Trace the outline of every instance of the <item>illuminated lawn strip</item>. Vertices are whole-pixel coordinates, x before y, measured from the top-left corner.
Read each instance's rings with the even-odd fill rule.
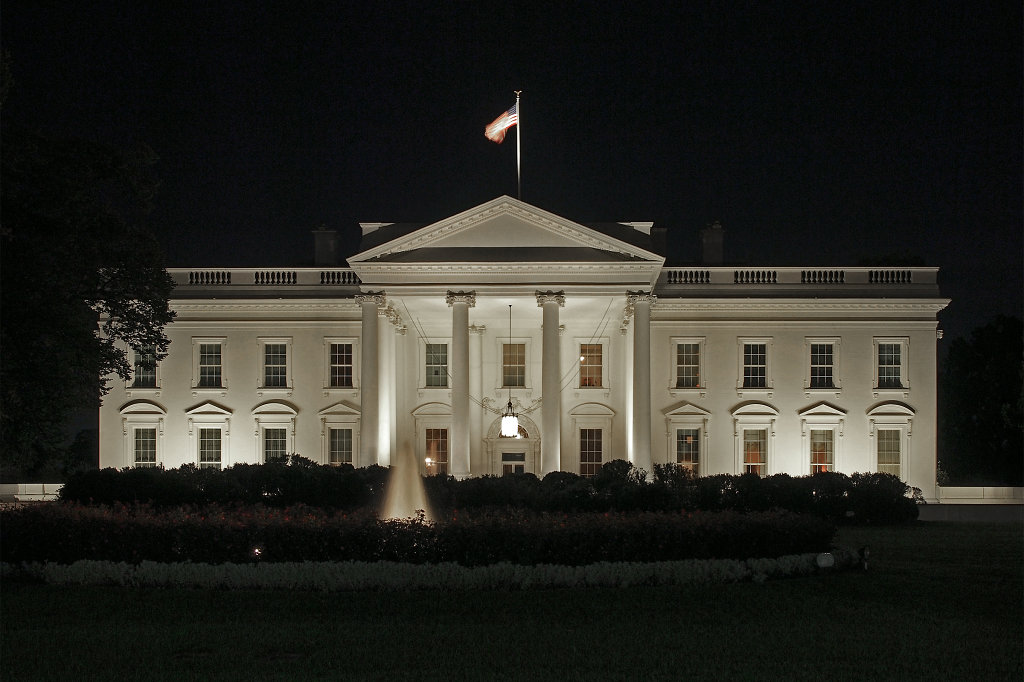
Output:
[[[78,561],[68,565],[49,563],[28,563],[21,566],[3,565],[4,579],[29,579],[57,585],[222,589],[270,589],[338,591],[363,590],[507,590],[600,587],[661,586],[753,581],[758,583],[770,578],[813,575],[822,571],[817,562],[818,554],[802,554],[769,559],[727,560],[692,560],[642,563],[636,562],[603,562],[580,566],[539,565],[527,566],[503,562],[486,566],[465,567],[454,563],[414,564],[387,562],[324,562],[231,564],[161,563],[144,561],[137,565],[104,561]],[[831,552],[830,569],[848,568],[857,562],[857,555],[848,549]]]

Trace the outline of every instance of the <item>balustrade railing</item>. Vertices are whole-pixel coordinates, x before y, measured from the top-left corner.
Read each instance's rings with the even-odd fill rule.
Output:
[[[326,286],[358,286],[361,282],[355,272],[348,268],[326,269],[317,268],[273,269],[238,268],[225,269],[193,270],[172,268],[167,270],[178,286],[217,287],[226,287],[309,286],[313,287]]]

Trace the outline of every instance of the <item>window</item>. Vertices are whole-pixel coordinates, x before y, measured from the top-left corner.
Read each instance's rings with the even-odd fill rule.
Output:
[[[696,428],[681,428],[676,430],[676,463],[683,467],[690,470],[695,474],[699,474],[700,452],[700,430]]]
[[[426,364],[426,371],[425,386],[430,387],[448,387],[448,363],[447,344],[437,344],[427,343],[425,360]]]
[[[265,343],[263,347],[264,353],[264,372],[263,387],[288,387],[287,366],[287,343]]]
[[[879,428],[876,433],[877,445],[877,471],[881,473],[888,473],[900,477],[902,429]]]
[[[221,428],[199,428],[199,437],[198,466],[201,468],[211,468],[220,469],[222,461],[222,453]]]
[[[200,342],[198,348],[198,387],[223,387],[222,343],[218,342]]]
[[[810,434],[810,474],[821,472],[834,471],[835,460],[834,455],[834,431],[830,429],[811,429]]]
[[[135,467],[157,467],[157,429],[154,427],[139,427],[134,429],[133,437],[134,441],[133,448]]]
[[[132,388],[155,388],[158,386],[157,381],[157,365],[155,347],[151,346],[144,346],[139,350],[134,353],[134,367]]]
[[[754,473],[760,476],[764,476],[766,472],[767,458],[767,429],[743,429],[743,452],[742,473]]]
[[[288,441],[286,428],[263,428],[263,443],[264,461],[269,461],[276,458],[286,457],[288,454]]]
[[[328,463],[333,466],[353,463],[353,433],[351,428],[329,428]]]
[[[602,465],[602,429],[582,428],[580,431],[580,475],[586,477],[591,477],[598,473]]]
[[[502,387],[524,387],[526,372],[526,346],[522,343],[513,343],[509,344],[502,344]]]
[[[747,388],[764,388],[768,387],[767,378],[767,344],[763,342],[743,343],[743,374],[742,387]]]
[[[519,473],[525,473],[526,452],[502,452],[502,471],[503,475]]]
[[[877,388],[891,388],[895,389],[904,388],[902,369],[904,364],[903,343],[898,341],[876,341],[877,351]]]
[[[333,388],[346,388],[353,387],[353,343],[330,343],[329,352],[329,386]]]
[[[676,343],[676,388],[699,388],[701,384],[701,363],[700,344],[695,342]]]
[[[603,345],[598,343],[585,343],[580,345],[580,366],[579,387],[603,387]],[[513,384],[519,386],[523,384]]]
[[[833,343],[810,343],[810,378],[809,387],[814,388],[834,388]]]
[[[427,475],[446,475],[448,471],[448,430],[443,428],[426,428],[426,455],[425,462]]]

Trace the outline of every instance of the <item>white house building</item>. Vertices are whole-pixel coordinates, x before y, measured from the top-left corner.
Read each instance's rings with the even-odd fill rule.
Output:
[[[364,224],[360,252],[338,267],[336,233],[317,230],[318,267],[285,269],[170,270],[175,281],[169,355],[154,367],[139,353],[132,382],[116,382],[100,410],[100,466],[224,467],[294,452],[325,464],[385,465],[412,451],[424,472],[460,477],[564,470],[590,476],[606,461],[625,458],[649,472],[655,464],[678,463],[699,473],[809,474],[821,470],[895,473],[932,499],[936,493],[936,316],[949,302],[939,296],[936,268],[790,267],[721,267],[721,229],[711,227],[703,234],[708,264],[666,268],[658,230],[651,223],[579,224],[505,195],[432,225]],[[501,436],[501,419],[510,401],[519,421],[517,437]]]

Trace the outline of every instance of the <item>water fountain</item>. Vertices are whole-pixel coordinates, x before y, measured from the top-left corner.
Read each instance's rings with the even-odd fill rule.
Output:
[[[384,510],[381,518],[386,520],[415,518],[422,511],[424,520],[430,522],[433,518],[426,496],[423,482],[413,448],[407,442],[398,448],[395,459],[392,463],[386,492]]]

